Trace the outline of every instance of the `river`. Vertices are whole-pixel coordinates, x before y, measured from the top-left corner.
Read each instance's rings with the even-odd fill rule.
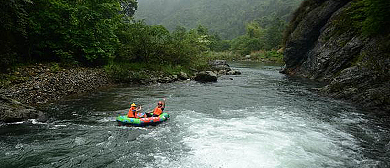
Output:
[[[377,116],[341,101],[319,96],[311,90],[322,86],[322,83],[288,77],[279,73],[280,67],[257,63],[232,63],[233,68],[243,72],[238,76],[223,76],[215,83],[200,83],[193,81],[185,81],[166,84],[156,84],[149,86],[115,87],[91,93],[71,97],[44,108],[50,118],[47,123],[40,123],[32,119],[28,122],[0,125],[0,167],[48,167],[113,167],[122,167],[219,168],[273,168],[368,167],[390,167],[390,116]],[[168,121],[156,126],[142,127],[134,127],[118,126],[115,120],[115,116],[127,114],[129,103],[135,102],[142,105],[144,110],[151,110],[162,97],[167,99],[166,111],[172,116]]]

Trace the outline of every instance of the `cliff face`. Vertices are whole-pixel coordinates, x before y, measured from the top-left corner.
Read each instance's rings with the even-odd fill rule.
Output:
[[[294,22],[290,28],[285,45],[285,53],[284,58],[286,66],[282,72],[290,75],[303,77],[321,81],[330,82],[327,86],[321,89],[321,93],[334,97],[348,100],[358,104],[367,109],[390,112],[390,34],[386,34],[373,37],[369,37],[362,35],[361,31],[353,28],[351,20],[348,14],[355,10],[351,4],[352,0],[316,0],[318,1],[304,2],[298,10],[299,14],[295,14]]]

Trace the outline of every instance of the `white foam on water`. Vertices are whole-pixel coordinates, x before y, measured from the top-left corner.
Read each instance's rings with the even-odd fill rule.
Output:
[[[191,133],[192,131],[192,136],[184,138],[184,141],[192,150],[189,155],[186,162],[192,164],[188,167],[201,167],[205,166],[210,167],[259,167],[260,165],[263,167],[271,167],[278,164],[275,157],[267,152],[275,148],[273,144],[266,140],[267,136],[267,133],[258,128],[254,125],[246,124],[236,119],[222,120],[208,118],[200,122],[205,124],[195,124],[188,128]],[[288,141],[283,138],[281,138],[279,144],[284,145],[288,145]],[[277,135],[278,137],[283,137],[283,135]]]
[[[27,124],[25,123],[30,124],[45,125],[47,125],[47,123],[37,121],[37,119],[29,119],[25,121],[14,122],[10,123],[4,123],[0,124],[0,126],[7,125],[16,125]]]
[[[169,163],[162,165],[173,167],[236,167],[254,168],[291,167],[344,167],[347,165],[357,165],[361,160],[359,150],[353,136],[328,123],[312,119],[308,120],[302,117],[292,115],[284,109],[275,109],[271,112],[258,111],[259,116],[252,115],[241,118],[233,118],[227,119],[213,118],[194,112],[190,113],[186,116],[178,116],[176,120],[183,121],[182,126],[188,131],[181,141],[191,149],[188,153],[177,161],[173,160]],[[156,156],[161,158],[156,160],[161,164],[168,159],[161,156]],[[228,110],[223,113],[245,112],[246,108],[238,111]]]
[[[55,124],[57,125],[52,125],[54,126],[49,128],[51,129],[56,129],[64,127],[65,127],[69,126],[65,124]]]
[[[116,117],[105,117],[95,120],[100,123],[104,123],[116,121]]]
[[[27,121],[22,121],[18,122],[7,123],[4,125],[18,125],[23,124]]]
[[[33,124],[42,125],[47,125],[47,123],[45,122],[41,122],[36,119],[29,119],[27,120]]]

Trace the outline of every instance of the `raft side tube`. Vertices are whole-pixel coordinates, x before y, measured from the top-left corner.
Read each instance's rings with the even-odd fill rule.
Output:
[[[163,122],[169,119],[169,114],[167,113],[162,113],[160,116],[156,117],[138,118],[129,118],[126,116],[118,116],[116,119],[116,121],[122,125],[126,125],[141,126],[151,125],[155,125],[159,123]]]

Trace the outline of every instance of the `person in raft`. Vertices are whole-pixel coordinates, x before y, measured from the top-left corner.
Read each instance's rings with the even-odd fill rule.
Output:
[[[157,117],[163,113],[165,106],[165,98],[163,101],[159,101],[157,104],[157,108],[156,106],[153,111],[148,114],[152,115],[150,116]]]
[[[143,109],[142,108],[141,106],[137,107],[138,106],[134,103],[132,103],[128,113],[127,116],[129,118],[140,118],[145,117],[143,113],[139,112]]]

